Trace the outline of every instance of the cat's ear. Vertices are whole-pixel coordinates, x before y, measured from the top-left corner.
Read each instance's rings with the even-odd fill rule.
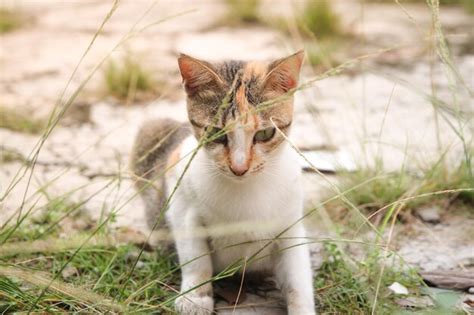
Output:
[[[223,85],[223,81],[217,73],[213,66],[209,63],[205,61],[199,60],[184,54],[180,54],[178,61],[179,67],[183,80],[187,94],[191,97],[200,91],[208,89],[215,87],[214,85],[221,86]]]
[[[279,59],[273,62],[269,65],[269,69],[267,74],[264,80],[264,89],[268,91],[280,93],[285,93],[294,88],[298,85],[299,76],[301,67],[304,59],[304,52],[305,51],[301,50],[296,53],[285,58]]]

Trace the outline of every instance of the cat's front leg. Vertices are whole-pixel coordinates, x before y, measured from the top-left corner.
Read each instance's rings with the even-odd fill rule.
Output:
[[[176,309],[180,314],[191,315],[212,314],[214,307],[212,284],[208,281],[211,279],[213,270],[208,244],[205,237],[195,234],[203,233],[194,209],[186,209],[186,211],[180,211],[177,209],[170,209],[169,219],[181,267],[182,279],[180,292],[182,295],[176,299],[175,304]]]
[[[277,257],[275,274],[279,285],[287,302],[288,312],[289,315],[312,315],[316,314],[313,290],[313,280],[308,246],[304,244],[306,242],[305,235],[305,231],[302,225],[298,225],[283,235],[281,240],[278,241],[278,246],[279,252]]]

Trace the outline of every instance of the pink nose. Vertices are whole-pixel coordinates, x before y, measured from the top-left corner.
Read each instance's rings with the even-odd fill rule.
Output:
[[[245,174],[248,170],[248,167],[244,165],[230,165],[230,169],[234,175],[235,174],[237,176],[241,176]]]

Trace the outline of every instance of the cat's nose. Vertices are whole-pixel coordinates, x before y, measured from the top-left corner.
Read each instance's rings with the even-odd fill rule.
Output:
[[[231,148],[230,156],[229,167],[232,172],[237,176],[241,176],[245,174],[248,170],[250,165],[249,154],[246,153],[244,149],[240,148],[239,148],[232,150]]]
[[[230,169],[234,175],[238,176],[242,176],[247,172],[249,168],[247,166],[243,165],[230,165]]]

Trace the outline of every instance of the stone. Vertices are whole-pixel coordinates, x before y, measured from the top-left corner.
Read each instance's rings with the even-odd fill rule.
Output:
[[[413,296],[409,296],[411,297],[402,298],[395,300],[395,303],[405,308],[424,308],[431,307],[435,305],[431,298],[428,296],[419,296],[421,297]]]
[[[388,288],[395,294],[400,295],[408,295],[408,293],[409,293],[407,288],[401,284],[397,282],[393,282]]]
[[[79,272],[77,268],[73,266],[68,265],[62,270],[61,274],[62,278],[66,280],[74,276],[80,275],[79,274]]]
[[[425,222],[429,223],[436,224],[440,223],[440,213],[439,215],[440,210],[439,207],[435,206],[431,206],[429,207],[425,207],[415,210],[416,215],[422,220]]]
[[[70,127],[71,126],[76,126],[91,122],[91,103],[84,101],[78,101],[71,104],[64,114],[60,121],[61,125]]]

